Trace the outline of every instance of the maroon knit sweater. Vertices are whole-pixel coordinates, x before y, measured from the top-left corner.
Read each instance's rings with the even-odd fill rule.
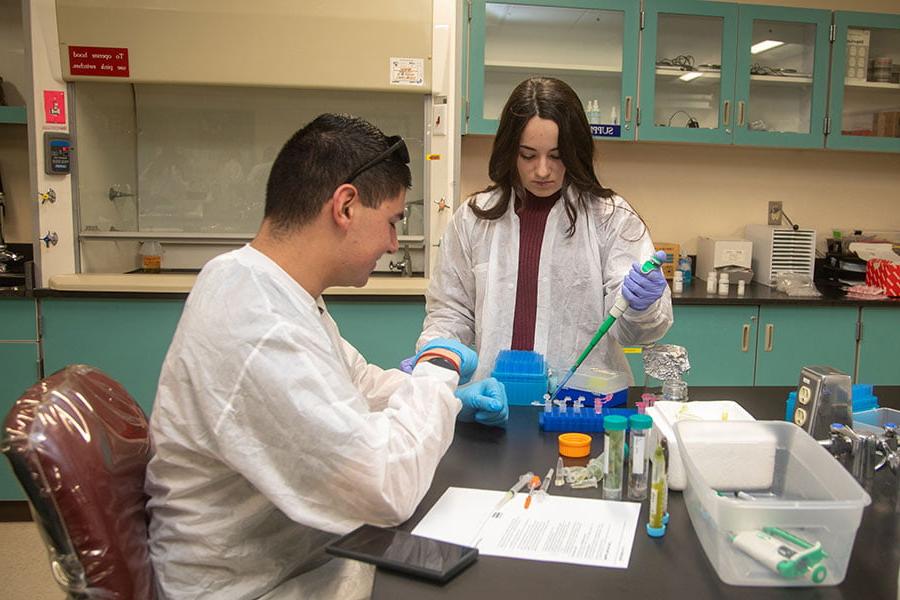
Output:
[[[526,191],[526,197],[522,200],[517,198],[517,211],[520,227],[518,273],[511,348],[515,350],[533,350],[537,299],[538,276],[541,248],[547,219],[550,211],[561,196],[561,191],[547,197],[538,197]]]

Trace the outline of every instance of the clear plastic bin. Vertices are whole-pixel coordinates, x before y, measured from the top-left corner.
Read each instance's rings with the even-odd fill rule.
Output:
[[[872,502],[870,497],[838,462],[808,434],[794,424],[780,421],[726,422],[682,421],[675,424],[675,433],[687,475],[684,499],[694,528],[706,554],[722,581],[734,585],[759,586],[827,586],[839,584],[844,578],[863,509]],[[781,544],[781,553],[756,550],[757,557],[751,556],[751,544],[746,544],[749,537],[774,539]],[[826,556],[809,550],[819,543]],[[774,444],[774,455],[759,450]],[[803,545],[784,541],[791,538],[807,543]],[[769,469],[771,475],[761,479],[760,472]],[[808,561],[796,560],[798,555],[809,557]],[[755,486],[744,486],[749,479],[755,482]],[[788,538],[770,536],[773,531]]]
[[[888,408],[879,408],[876,409],[853,413],[853,423],[852,427],[856,433],[875,434],[884,434],[884,425],[891,423],[900,426],[900,410]]]

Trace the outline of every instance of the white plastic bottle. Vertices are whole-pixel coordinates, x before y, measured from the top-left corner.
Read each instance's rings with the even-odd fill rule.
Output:
[[[737,295],[741,297],[745,296],[745,282],[744,280],[740,280],[738,281],[737,290]]]
[[[721,273],[720,276],[718,286],[718,295],[723,296],[727,296],[729,291],[729,277],[727,273]]]
[[[710,271],[707,276],[707,286],[706,290],[708,295],[712,295],[716,294],[717,284],[717,275],[716,271]]]
[[[673,293],[679,294],[683,293],[683,273],[680,271],[675,271],[673,275]]]
[[[612,107],[610,117],[610,124],[617,125],[619,124],[618,111],[618,107],[614,104]]]

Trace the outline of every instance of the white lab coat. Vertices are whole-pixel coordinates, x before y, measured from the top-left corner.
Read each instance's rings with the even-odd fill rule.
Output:
[[[540,255],[534,347],[557,372],[566,372],[586,346],[614,304],[624,277],[634,262],[642,262],[652,255],[654,247],[644,225],[625,200],[618,196],[609,201],[592,201],[587,211],[580,208],[571,189],[564,192],[578,209],[575,233],[569,238],[565,234],[569,224],[562,197],[548,214]],[[436,337],[452,337],[476,348],[480,363],[473,380],[489,376],[499,351],[510,348],[519,264],[519,221],[511,198],[507,212],[497,220],[479,219],[467,204],[456,211],[442,239],[439,261],[426,293],[426,317],[417,347]],[[621,347],[651,343],[661,338],[673,323],[670,291],[666,289],[662,298],[641,313],[628,308],[583,363],[583,368],[596,367],[631,373]],[[491,206],[500,198],[501,190],[477,195],[474,200],[480,208]]]
[[[454,372],[429,364],[418,365],[411,376],[370,365],[342,338],[326,309],[276,264],[249,245],[211,260],[201,273],[189,297],[162,370],[151,422],[155,453],[148,466],[146,488],[149,498],[151,556],[162,598],[218,599],[356,598],[370,595],[374,570],[354,561],[331,559],[322,552],[326,543],[364,523],[391,527],[408,519],[430,486],[436,467],[451,443],[460,402],[453,394],[459,377]]]

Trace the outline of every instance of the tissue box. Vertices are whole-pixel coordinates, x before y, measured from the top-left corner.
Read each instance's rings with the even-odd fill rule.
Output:
[[[737,422],[679,421],[674,429],[687,475],[687,486],[683,497],[693,526],[707,557],[722,581],[731,585],[754,586],[835,586],[843,581],[864,507],[872,500],[843,466],[802,429],[793,424],[779,421]],[[791,556],[781,551],[790,545],[780,541],[774,554],[772,546],[754,544],[759,556],[754,557],[747,545],[741,546],[739,538],[762,538],[777,532],[812,545],[819,544],[822,552],[804,574],[778,569]],[[742,460],[726,474],[723,469],[736,458]],[[753,454],[751,445],[766,451]],[[764,441],[764,445],[756,446],[754,440]]]
[[[900,297],[900,264],[883,259],[872,258],[867,262],[866,273],[866,284],[870,286],[875,286],[883,288],[887,296],[896,297]]]
[[[755,419],[738,404],[732,401],[713,401],[681,402],[659,401],[652,406],[646,409],[646,414],[650,415],[653,420],[653,429],[658,440],[661,436],[667,440],[669,457],[667,486],[673,490],[684,490],[686,485],[686,476],[674,430],[674,424],[680,420],[688,419],[702,421],[722,421],[724,415],[728,421],[754,421]]]

